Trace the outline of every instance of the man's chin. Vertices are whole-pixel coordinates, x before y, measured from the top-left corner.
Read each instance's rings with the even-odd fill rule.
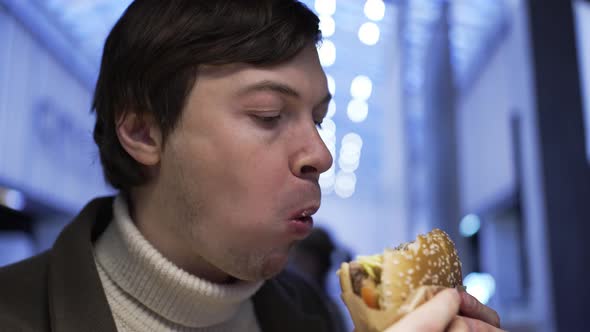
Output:
[[[260,278],[264,280],[269,279],[275,276],[281,272],[286,266],[288,262],[289,256],[286,252],[285,254],[274,254],[269,257],[264,261],[260,271]]]
[[[263,256],[263,254],[255,258],[245,259],[250,263],[245,266],[242,266],[243,269],[235,270],[227,270],[234,278],[245,281],[254,282],[266,280],[272,278],[282,272],[287,265],[289,260],[290,245],[289,247],[281,250],[276,250]]]

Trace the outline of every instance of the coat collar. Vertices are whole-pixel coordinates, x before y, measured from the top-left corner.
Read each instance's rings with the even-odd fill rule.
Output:
[[[100,198],[89,203],[74,220],[71,224],[64,229],[56,241],[51,254],[49,272],[49,301],[52,331],[68,332],[87,331],[96,331],[113,332],[117,331],[98,273],[94,260],[92,242],[106,227],[112,218],[112,208],[113,198]]]
[[[103,289],[95,263],[92,244],[106,228],[112,219],[113,196],[93,200],[84,208],[71,224],[64,229],[56,241],[51,254],[49,272],[49,301],[52,331],[69,332],[88,331],[117,332],[116,326]],[[253,297],[255,310],[261,330],[266,332],[273,331],[295,332],[306,331],[328,331],[320,317],[305,312],[298,295],[276,279],[269,279]]]

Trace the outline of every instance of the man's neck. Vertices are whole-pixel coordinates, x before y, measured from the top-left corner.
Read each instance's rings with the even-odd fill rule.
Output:
[[[172,204],[166,201],[165,195],[158,195],[158,191],[149,184],[139,189],[133,190],[130,195],[126,195],[130,216],[135,225],[148,242],[167,259],[180,268],[193,275],[208,281],[219,284],[234,283],[235,279],[203,259],[198,253],[192,251],[190,244],[193,241],[191,237],[191,221],[185,220],[171,209]]]

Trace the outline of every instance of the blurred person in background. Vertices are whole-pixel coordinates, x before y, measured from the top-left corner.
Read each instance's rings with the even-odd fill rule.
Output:
[[[340,330],[344,330],[346,325],[344,316],[337,304],[333,302],[328,291],[328,281],[329,273],[333,271],[334,266],[339,266],[340,262],[333,262],[334,253],[342,252],[342,249],[337,248],[329,233],[323,228],[315,226],[310,235],[295,245],[291,253],[290,262],[291,267],[300,273],[322,292],[325,297],[326,304],[334,318],[334,321],[339,323]],[[346,252],[346,257],[342,257],[342,261],[349,261],[352,257]]]
[[[330,94],[315,46],[321,39],[316,15],[296,0],[261,0],[177,1],[136,0],[127,9],[106,39],[93,105],[96,117],[94,134],[106,180],[120,193],[115,197],[98,198],[89,203],[63,231],[49,251],[0,270],[0,331],[337,331],[337,327],[319,293],[303,279],[284,271],[291,247],[311,233],[312,216],[320,206],[319,174],[329,169],[332,159],[317,130],[327,111]],[[469,331],[495,331],[499,323],[495,312],[467,297],[463,298],[454,290],[447,290],[392,327],[391,331]]]

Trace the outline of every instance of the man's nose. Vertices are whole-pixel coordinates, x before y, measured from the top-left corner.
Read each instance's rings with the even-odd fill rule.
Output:
[[[295,175],[301,178],[308,178],[318,180],[321,173],[327,171],[331,166],[334,161],[330,152],[319,134],[318,130],[314,126],[312,130],[305,130],[305,134],[304,137],[300,138],[299,151],[292,166],[292,170]]]

